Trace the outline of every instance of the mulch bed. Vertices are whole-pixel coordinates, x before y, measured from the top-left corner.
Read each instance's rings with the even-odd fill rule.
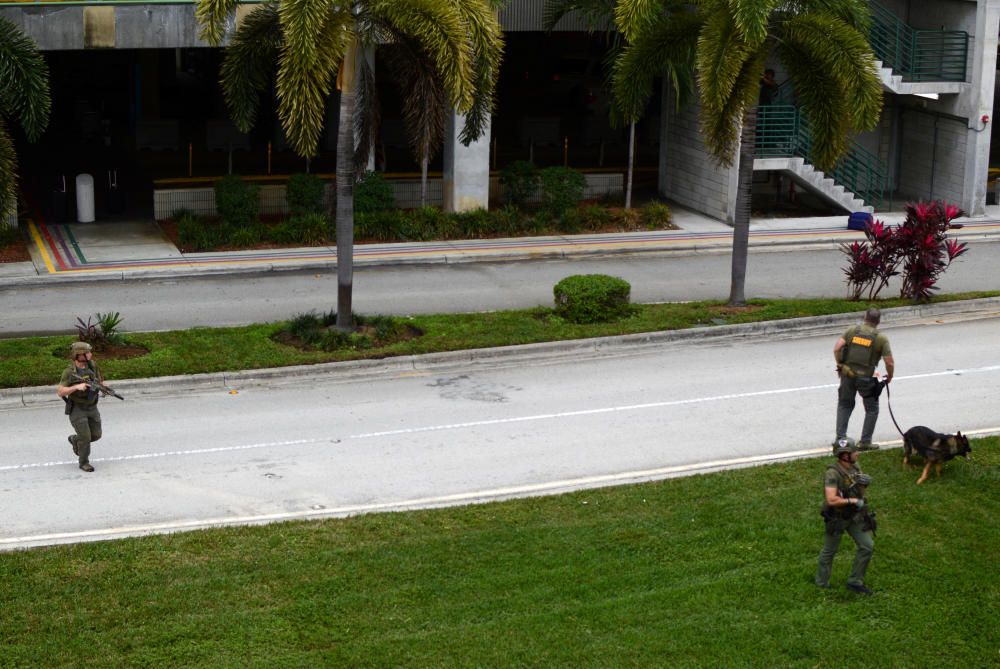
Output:
[[[0,263],[21,262],[27,262],[32,260],[28,250],[27,242],[22,236],[18,236],[12,243],[6,246],[0,247]]]
[[[412,340],[424,335],[423,331],[413,325],[406,325],[400,335],[387,341],[375,342],[375,329],[368,326],[362,326],[355,329],[355,333],[368,336],[372,343],[370,351],[377,352],[370,357],[378,358],[377,350],[399,342]],[[287,331],[280,331],[270,338],[277,343],[295,348],[303,351],[310,352],[322,350],[308,344],[298,337]]]

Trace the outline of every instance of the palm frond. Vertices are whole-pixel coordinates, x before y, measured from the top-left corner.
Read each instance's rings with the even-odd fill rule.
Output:
[[[369,156],[374,153],[377,161],[381,157],[382,147],[379,137],[379,131],[381,124],[381,109],[378,97],[374,71],[368,58],[361,58],[355,103],[354,125],[357,144],[355,148],[354,163],[356,174],[363,174],[367,168]]]
[[[223,40],[228,21],[238,5],[240,0],[197,0],[195,8],[195,18],[202,27],[199,36],[213,46],[218,46]]]
[[[473,69],[474,52],[469,42],[469,31],[474,28],[465,22],[457,4],[463,4],[473,7],[481,3],[467,1],[463,3],[452,0],[369,0],[368,8],[373,18],[413,40],[433,60],[454,108],[463,113],[469,111],[474,102]],[[489,14],[483,2],[483,11]]]
[[[615,0],[546,0],[543,15],[543,30],[550,33],[562,19],[575,11],[583,20],[591,32],[609,30],[613,28],[613,21],[615,6]]]
[[[818,75],[833,77],[839,84],[839,90],[830,92],[848,100],[848,111],[851,125],[858,130],[872,130],[878,122],[881,113],[883,97],[882,86],[875,67],[875,58],[865,36],[838,18],[813,12],[792,18],[781,24],[779,44],[783,43],[794,48],[797,53],[808,53],[811,61],[822,70]],[[803,76],[812,76],[811,72]]]
[[[787,5],[787,10],[793,14],[800,14],[817,13],[835,16],[863,34],[867,35],[871,25],[871,14],[867,0],[795,0]]]
[[[625,37],[627,42],[634,42],[639,34],[649,26],[664,9],[667,3],[663,0],[619,0],[614,8],[614,14],[615,24]]]
[[[767,43],[755,52],[747,53],[728,93],[724,99],[711,102],[717,105],[709,112],[706,103],[704,86],[699,77],[699,90],[702,106],[700,117],[700,125],[706,146],[711,154],[724,165],[731,166],[739,146],[743,118],[748,108],[756,104],[759,92],[760,75],[765,65],[769,50]]]
[[[315,155],[318,140],[323,128],[326,100],[332,88],[333,77],[344,58],[349,42],[354,39],[353,18],[349,8],[337,7],[331,8],[325,0],[295,0],[278,5],[284,39],[281,45],[277,73],[278,114],[292,147],[300,156],[309,157]],[[316,11],[319,6],[323,8],[322,12]]]
[[[277,55],[282,45],[282,35],[276,2],[269,2],[257,7],[248,14],[234,35],[231,44],[225,51],[220,73],[220,79],[225,101],[234,125],[243,133],[248,133],[255,123],[260,102],[260,95],[267,87],[273,72]]]
[[[755,51],[742,38],[731,16],[726,11],[716,11],[707,15],[698,39],[696,66],[701,103],[704,109],[703,113],[718,114],[727,104],[748,59],[753,58]]]
[[[24,130],[29,140],[35,141],[47,127],[51,108],[48,69],[45,61],[33,40],[24,34],[9,20],[0,17],[0,114],[16,120]]]
[[[13,212],[16,202],[17,193],[18,165],[14,144],[9,134],[4,120],[0,116],[0,219],[5,219]]]
[[[756,47],[762,44],[768,35],[768,31],[774,12],[785,5],[788,0],[729,0],[730,11],[736,26],[743,38],[751,47]]]
[[[472,68],[473,78],[473,103],[465,112],[465,123],[459,137],[460,141],[467,146],[484,135],[495,107],[495,88],[503,57],[503,33],[496,13],[492,8],[490,2],[481,0],[453,0],[467,28],[467,34],[473,54]]]
[[[650,27],[638,35],[635,42],[623,48],[613,66],[612,85],[615,106],[625,121],[634,122],[640,118],[654,92],[655,77],[666,77],[677,92],[678,104],[684,104],[693,90],[693,75],[698,34],[703,22],[701,15],[691,12],[683,12],[659,17]]]
[[[403,115],[415,161],[419,164],[426,158],[429,162],[434,159],[443,143],[448,102],[440,77],[429,59],[419,52],[419,47],[406,39],[391,47],[387,55],[390,68],[399,85],[403,101]]]

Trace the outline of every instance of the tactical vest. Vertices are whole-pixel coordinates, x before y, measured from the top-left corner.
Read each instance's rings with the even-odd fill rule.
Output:
[[[877,331],[862,332],[862,326],[856,326],[848,332],[847,341],[843,354],[843,363],[848,365],[856,372],[868,376],[872,376],[878,363],[879,353],[876,347],[877,337]]]
[[[91,389],[83,391],[75,391],[67,397],[74,403],[82,407],[90,407],[94,406],[98,403],[99,395],[98,391]],[[100,375],[93,363],[88,362],[87,367],[83,369],[77,368],[72,362],[67,370],[70,376],[75,375],[88,380],[99,380]],[[71,379],[67,385],[73,385],[78,382]]]

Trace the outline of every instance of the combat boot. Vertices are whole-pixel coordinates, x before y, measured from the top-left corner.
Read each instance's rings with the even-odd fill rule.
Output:
[[[77,437],[76,435],[72,435],[68,437],[69,444],[71,444],[74,455],[79,455],[78,450]]]
[[[857,447],[859,451],[870,451],[879,450],[880,446],[871,442],[865,442],[861,441],[863,442],[858,442]]]

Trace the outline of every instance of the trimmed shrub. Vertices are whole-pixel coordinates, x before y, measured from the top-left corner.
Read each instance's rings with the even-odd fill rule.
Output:
[[[364,214],[389,210],[394,207],[394,198],[392,188],[380,172],[366,171],[355,185],[353,195],[354,214]]]
[[[673,229],[674,227],[671,222],[672,214],[668,206],[660,202],[652,201],[641,208],[640,213],[640,219],[641,223],[646,229],[651,230]]]
[[[579,172],[570,168],[558,167],[549,167],[539,171],[539,187],[543,209],[554,216],[558,216],[567,210],[576,206],[578,202],[582,199],[586,184],[584,176]]]
[[[515,236],[527,228],[528,221],[525,215],[517,208],[510,205],[506,205],[500,209],[489,211],[492,222],[492,228],[496,234],[503,236]]]
[[[580,232],[584,225],[584,218],[582,212],[577,208],[570,208],[565,210],[557,220],[557,226],[560,232],[571,234],[575,234]]]
[[[456,230],[461,238],[478,238],[490,235],[493,231],[493,222],[487,210],[481,208],[473,210],[454,214],[450,217],[454,220]],[[446,238],[452,235],[441,235]]]
[[[404,220],[406,216],[406,212],[399,210],[389,210],[384,211],[355,214],[355,233],[358,238],[371,239],[378,241],[392,241],[401,237],[400,231],[404,225]]]
[[[580,214],[583,227],[588,230],[601,230],[613,225],[615,221],[615,217],[613,213],[605,207],[597,205],[588,205],[580,210]]]
[[[289,178],[286,187],[286,199],[292,217],[298,217],[310,214],[325,214],[324,195],[324,182],[315,175],[303,173],[296,173]]]
[[[535,192],[538,186],[538,172],[534,164],[528,161],[514,161],[503,168],[500,178],[500,183],[504,190],[504,204],[516,207],[523,207]]]
[[[179,245],[184,248],[196,251],[202,251],[216,246],[219,239],[219,226],[210,224],[189,212],[185,212],[176,220]]]
[[[309,245],[322,243],[330,239],[330,226],[328,217],[315,213],[290,218],[286,224],[295,238],[294,242]]]
[[[245,182],[239,175],[227,175],[215,183],[216,208],[224,223],[237,228],[248,227],[257,221],[260,204],[259,187]]]
[[[249,247],[256,246],[267,237],[267,228],[260,223],[256,223],[247,227],[233,229],[228,236],[227,244],[232,246],[239,247]]]
[[[403,218],[401,227],[399,231],[402,238],[409,241],[424,241],[439,236],[439,231],[450,227],[448,220],[449,216],[436,207],[426,206],[408,212]]]
[[[630,315],[632,310],[630,303],[630,284],[622,279],[601,274],[573,275],[562,280],[554,286],[555,310],[557,315],[572,323],[583,324],[613,321]]]
[[[642,225],[640,212],[634,209],[622,209],[617,214],[616,218],[620,227],[624,231],[637,231],[641,229]]]

